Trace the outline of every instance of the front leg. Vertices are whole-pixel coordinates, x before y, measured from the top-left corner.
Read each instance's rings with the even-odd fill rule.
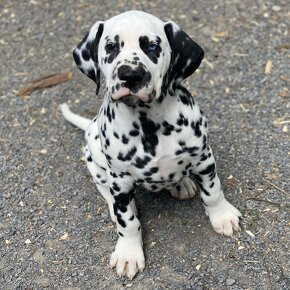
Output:
[[[241,213],[232,205],[225,199],[224,194],[221,188],[220,178],[217,176],[215,162],[212,152],[211,148],[208,146],[201,158],[200,164],[194,168],[194,175],[195,179],[199,185],[203,204],[204,205],[206,214],[208,215],[213,228],[217,233],[226,235],[227,236],[231,236],[235,230],[239,230],[239,217],[241,217]]]
[[[143,271],[145,264],[145,260],[143,251],[143,247],[141,229],[141,225],[136,215],[136,211],[135,204],[133,199],[134,185],[133,181],[123,177],[121,178],[115,179],[111,182],[110,191],[114,199],[113,208],[114,206],[114,212],[117,219],[117,224],[118,240],[115,249],[110,258],[110,266],[115,267],[118,275],[122,276],[126,276],[131,279],[136,275],[138,271]]]

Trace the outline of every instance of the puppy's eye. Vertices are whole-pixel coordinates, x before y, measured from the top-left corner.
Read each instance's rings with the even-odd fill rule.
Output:
[[[111,52],[115,50],[116,50],[117,47],[115,43],[108,43],[107,45],[106,43],[105,49],[107,52]]]
[[[147,48],[148,48],[149,51],[155,51],[157,48],[158,47],[157,44],[153,43],[149,43]]]

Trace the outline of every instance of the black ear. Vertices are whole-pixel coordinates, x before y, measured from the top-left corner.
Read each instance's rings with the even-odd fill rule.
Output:
[[[175,86],[183,80],[190,76],[199,66],[204,56],[204,52],[202,48],[196,43],[183,31],[173,22],[167,22],[164,27],[165,32],[171,47],[171,63],[168,70],[167,77],[167,85],[170,85],[174,89]]]
[[[95,81],[97,86],[96,91],[97,95],[100,87],[100,71],[98,61],[98,48],[99,42],[103,32],[104,23],[100,21],[94,24],[84,38],[78,45],[73,52],[73,56],[76,63],[80,70],[86,75],[94,81]]]

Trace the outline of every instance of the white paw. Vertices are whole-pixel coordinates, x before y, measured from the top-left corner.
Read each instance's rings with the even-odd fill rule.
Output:
[[[178,186],[180,188],[175,188],[171,190],[171,195],[176,198],[181,199],[188,199],[193,198],[196,194],[198,190],[197,187],[193,181],[189,178],[184,178],[180,183]]]
[[[134,278],[138,271],[143,271],[145,264],[145,260],[143,251],[142,246],[142,238],[132,239],[133,238],[120,237],[116,245],[115,250],[112,254],[110,260],[110,267],[116,267],[116,271],[119,276],[126,276],[130,279]]]
[[[221,202],[221,203],[215,206],[207,207],[206,208],[206,213],[209,217],[212,226],[216,233],[221,234],[228,236],[232,235],[234,231],[238,231],[240,229],[239,224],[239,219],[242,215],[239,211],[225,199]]]

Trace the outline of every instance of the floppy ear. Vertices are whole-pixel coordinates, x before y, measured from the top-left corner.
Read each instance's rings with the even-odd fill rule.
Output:
[[[176,85],[191,75],[199,66],[203,58],[204,54],[203,49],[188,36],[178,25],[173,22],[166,22],[164,28],[165,32],[171,47],[171,62],[167,74],[167,84],[170,88],[175,89]]]
[[[76,63],[80,70],[86,75],[94,81],[95,81],[97,86],[96,90],[96,94],[98,94],[100,86],[100,71],[98,61],[98,47],[100,39],[101,38],[104,26],[104,22],[99,21],[94,24],[84,38],[78,45],[73,52],[73,56]]]

